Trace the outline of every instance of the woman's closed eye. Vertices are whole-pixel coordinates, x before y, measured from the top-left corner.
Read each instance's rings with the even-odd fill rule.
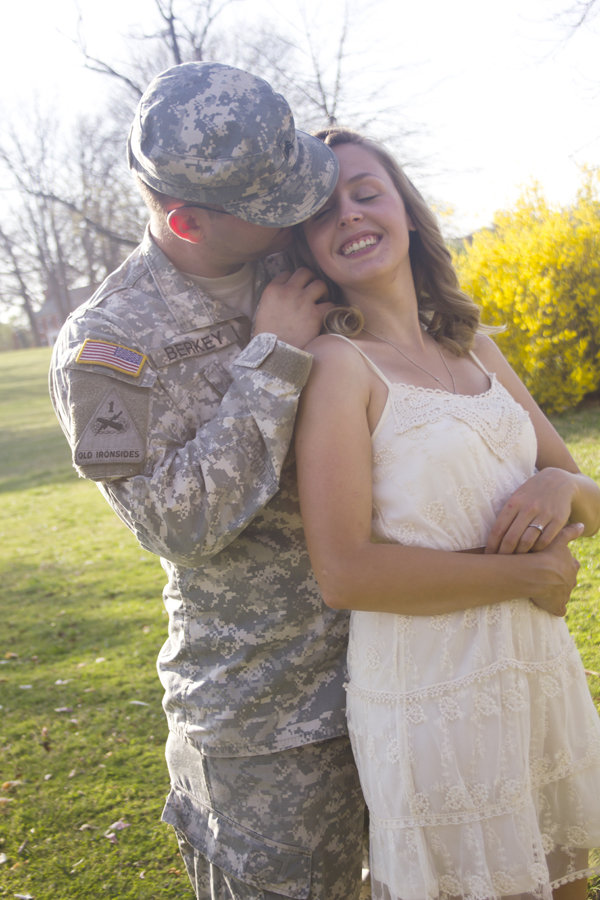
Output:
[[[333,210],[333,206],[325,206],[316,212],[308,221],[308,223],[317,221],[321,220],[327,216]]]
[[[326,205],[314,214],[308,222],[314,222],[323,221],[328,215],[334,211],[336,205]],[[372,192],[370,191],[364,194],[358,195],[354,198],[354,202],[361,203],[367,203],[375,200],[381,195],[377,192]]]

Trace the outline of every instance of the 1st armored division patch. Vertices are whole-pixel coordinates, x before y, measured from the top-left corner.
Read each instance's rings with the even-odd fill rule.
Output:
[[[125,466],[137,465],[145,459],[145,442],[137,428],[133,417],[118,391],[110,389],[107,393],[86,426],[75,448],[74,459],[75,464],[83,468],[92,465]]]

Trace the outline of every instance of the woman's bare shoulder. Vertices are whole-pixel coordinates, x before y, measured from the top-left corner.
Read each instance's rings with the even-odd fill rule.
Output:
[[[311,375],[313,379],[319,375],[335,383],[358,388],[367,386],[370,382],[372,374],[363,357],[351,341],[332,334],[323,334],[312,340],[305,349],[313,355],[313,367]]]
[[[312,353],[319,348],[324,348],[331,347],[331,348],[348,346],[348,340],[344,339],[340,335],[328,333],[320,334],[310,342],[305,349]]]
[[[489,335],[479,333],[475,335],[472,351],[481,361],[487,367],[492,367],[499,364],[507,363],[501,351],[493,339]]]
[[[313,339],[304,349],[310,353],[317,359],[329,360],[330,359],[339,360],[356,361],[361,362],[361,355],[348,339],[344,339],[342,336],[328,333],[320,335]]]

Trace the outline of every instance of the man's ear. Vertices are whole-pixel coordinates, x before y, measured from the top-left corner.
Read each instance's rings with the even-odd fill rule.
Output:
[[[178,237],[190,243],[197,244],[201,242],[204,235],[204,231],[198,211],[193,207],[187,206],[183,206],[170,210],[167,214],[167,223],[171,231]]]

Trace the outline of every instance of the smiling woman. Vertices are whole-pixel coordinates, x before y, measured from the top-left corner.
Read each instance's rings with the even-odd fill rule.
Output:
[[[600,488],[581,473],[564,444],[489,338],[478,333],[477,307],[461,292],[432,214],[384,149],[354,133],[332,128],[320,136],[337,154],[341,173],[332,199],[302,228],[305,245],[324,274],[337,286],[340,306],[330,331],[309,344],[314,361],[296,429],[296,454],[301,508],[310,556],[326,604],[352,611],[348,653],[347,720],[363,790],[370,811],[372,892],[374,900],[418,900],[423,897],[540,900],[584,900],[587,876],[600,872],[593,850],[600,846],[600,724],[576,648],[562,617],[579,568],[567,542],[600,527]]]
[[[319,267],[345,291],[349,305],[352,305],[353,289],[365,278],[372,278],[377,270],[377,281],[384,290],[391,276],[403,269],[407,288],[412,281],[409,253],[409,230],[414,227],[406,213],[404,203],[387,171],[367,148],[349,144],[340,146],[337,152],[341,173],[334,193],[327,203],[304,226],[304,232]]]
[[[402,280],[402,289],[414,303],[419,321],[449,349],[460,355],[469,349],[479,318],[479,310],[470,298],[461,291],[436,219],[420,193],[392,157],[377,144],[343,129],[319,131],[316,135],[334,145],[342,167],[334,196],[307,222],[295,230],[295,245],[299,263],[309,265],[327,282],[332,300],[351,306],[352,280],[360,277],[363,267],[351,263],[365,259],[365,273],[376,267],[384,295],[399,288],[395,276]],[[336,278],[329,274],[329,256],[346,272],[341,277],[350,282],[344,290]]]

